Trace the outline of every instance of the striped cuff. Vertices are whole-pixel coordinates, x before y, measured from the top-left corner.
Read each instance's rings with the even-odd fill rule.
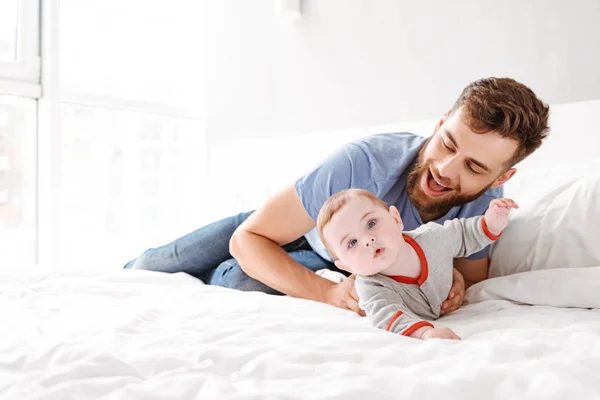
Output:
[[[494,241],[500,238],[502,234],[502,232],[498,235],[497,236],[491,233],[489,229],[485,220],[485,217],[482,217],[482,227],[484,232],[489,239]]]

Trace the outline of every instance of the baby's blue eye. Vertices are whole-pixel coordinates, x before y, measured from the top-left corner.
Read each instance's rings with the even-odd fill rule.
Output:
[[[349,241],[348,244],[348,248],[350,248],[354,247],[357,242],[357,240],[355,239],[353,239]]]
[[[371,220],[367,223],[369,224],[367,225],[369,229],[373,228],[376,224],[376,220]]]

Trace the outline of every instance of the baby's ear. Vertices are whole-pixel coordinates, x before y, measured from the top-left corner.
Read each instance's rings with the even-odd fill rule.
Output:
[[[337,268],[343,270],[347,271],[351,273],[353,273],[353,271],[348,267],[343,264],[342,263],[340,260],[335,260],[334,263]]]
[[[396,207],[392,205],[389,209],[389,212],[396,221],[401,227],[401,228],[403,227],[403,223],[399,212]]]

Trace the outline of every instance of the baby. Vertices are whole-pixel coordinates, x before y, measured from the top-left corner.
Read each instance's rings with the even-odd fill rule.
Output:
[[[439,318],[442,301],[446,299],[452,284],[453,259],[467,256],[481,250],[498,238],[506,226],[511,208],[519,208],[511,199],[493,199],[484,216],[449,220],[442,225],[430,222],[412,231],[402,232],[403,226],[399,212],[394,206],[388,207],[384,202],[368,191],[359,189],[348,189],[331,196],[321,209],[317,219],[317,225],[322,241],[334,259],[337,267],[357,275],[355,285],[360,305],[375,327],[415,338],[426,339],[436,338],[449,339],[460,339],[452,330],[445,328],[435,328],[429,321]]]

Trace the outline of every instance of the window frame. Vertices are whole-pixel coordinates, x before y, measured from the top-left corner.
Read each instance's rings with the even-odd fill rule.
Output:
[[[17,37],[16,60],[11,62],[4,61],[0,61],[0,94],[11,95],[38,99],[41,95],[40,75],[41,71],[40,42],[40,6],[41,0],[19,0]]]
[[[197,121],[203,124],[198,141],[202,144],[198,147],[201,163],[195,183],[203,188],[208,175],[208,139],[205,132],[206,122],[204,111],[191,104],[176,105],[88,93],[68,92],[61,88],[60,31],[61,0],[19,0],[16,61],[0,61],[0,95],[18,98],[28,98],[36,104],[36,111],[28,118],[33,126],[32,137],[27,146],[27,152],[33,154],[32,171],[27,180],[33,182],[33,193],[28,192],[29,202],[34,207],[27,219],[34,222],[33,264],[29,257],[21,259],[18,254],[16,262],[20,269],[52,270],[62,267],[60,237],[56,233],[66,226],[60,215],[63,185],[67,184],[67,176],[61,176],[63,143],[67,138],[61,127],[61,109],[63,105],[78,106],[144,113],[157,116]],[[204,210],[202,197],[200,203],[193,201],[194,209]]]
[[[204,113],[196,109],[111,96],[100,95],[82,92],[68,92],[61,88],[60,81],[61,72],[60,57],[60,22],[61,0],[41,1],[40,12],[40,38],[41,70],[40,83],[42,89],[38,100],[37,165],[37,210],[38,214],[36,260],[35,268],[54,269],[62,264],[59,237],[56,233],[62,229],[60,210],[61,188],[64,183],[61,174],[61,151],[64,138],[61,126],[61,105],[81,106],[147,113],[167,117],[190,119],[205,123]],[[204,132],[201,139],[203,146],[201,151],[207,161],[208,144]],[[204,169],[198,178],[198,182],[205,180],[208,173]]]

